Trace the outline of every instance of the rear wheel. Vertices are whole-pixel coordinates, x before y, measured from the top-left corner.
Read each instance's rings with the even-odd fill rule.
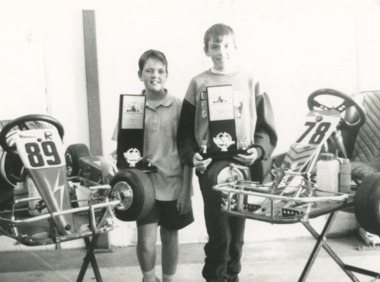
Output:
[[[88,147],[84,144],[74,144],[69,146],[66,150],[65,154],[66,168],[67,176],[70,177],[78,176],[80,167],[79,162],[80,158],[88,156],[90,156],[90,153]]]
[[[117,199],[121,199],[121,204],[115,207],[115,215],[119,220],[126,221],[134,221],[145,217],[148,212],[153,208],[155,201],[155,193],[153,184],[150,178],[145,172],[135,169],[131,170],[121,170],[111,179],[110,184],[112,188],[110,198]]]
[[[380,235],[380,173],[375,173],[365,178],[360,185],[359,189],[356,192],[354,199],[354,209],[356,217],[361,227],[368,232],[373,234]]]
[[[372,229],[374,234],[380,236],[380,181],[380,174],[377,174],[376,180],[373,186],[371,194],[369,201],[369,207],[370,211],[369,216],[369,220],[371,228]]]

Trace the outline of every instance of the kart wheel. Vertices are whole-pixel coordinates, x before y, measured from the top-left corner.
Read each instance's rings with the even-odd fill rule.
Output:
[[[367,216],[369,221],[370,229],[373,231],[367,231],[376,235],[380,236],[380,173],[376,173],[368,177],[371,178],[370,193],[368,201],[368,212]]]
[[[110,196],[111,199],[122,199],[121,204],[115,207],[115,215],[119,220],[126,221],[134,221],[143,218],[147,213],[147,212],[153,208],[155,201],[155,191],[151,180],[145,172],[135,169],[137,170],[121,170],[111,179],[110,184],[112,188]]]
[[[8,152],[2,151],[4,152],[0,152],[0,174],[3,180],[5,180],[11,187],[15,187],[17,183],[18,182],[23,181],[23,177],[25,177],[25,172],[23,164],[19,155],[7,153]]]
[[[375,234],[380,234],[375,232],[380,230],[380,219],[379,215],[380,193],[380,173],[376,173],[365,178],[360,185],[359,189],[356,191],[354,199],[354,211],[357,219],[361,227],[368,232]]]
[[[11,204],[13,201],[13,186],[12,186],[3,179],[0,176],[0,210],[6,209],[10,209],[11,208]]]
[[[207,176],[206,176],[209,180],[209,185],[212,186],[223,183],[230,182],[240,179],[248,179],[248,173],[243,170],[239,169],[232,161],[223,160],[221,161],[216,161],[211,164],[209,168],[205,172]]]
[[[88,147],[84,144],[75,144],[71,145],[67,148],[65,153],[66,169],[67,176],[70,177],[77,176],[79,173],[79,169],[80,169],[79,165],[79,161],[81,157],[90,156],[90,153]]]
[[[223,160],[219,161],[214,161],[206,171],[205,174],[207,185],[210,188],[218,184],[233,182],[237,180],[245,180],[249,179],[249,170],[239,168],[239,166],[243,167],[244,166],[238,165],[231,160]],[[228,194],[228,193],[213,191],[213,195],[211,196],[215,205],[218,206],[222,205],[223,209],[226,207],[229,200],[234,210],[237,202],[241,202],[243,198],[236,194],[230,194],[230,200]]]
[[[372,190],[371,196],[369,202],[370,212],[369,216],[369,220],[371,228],[373,231],[372,233],[377,235],[380,236],[380,182],[379,184],[377,180]]]

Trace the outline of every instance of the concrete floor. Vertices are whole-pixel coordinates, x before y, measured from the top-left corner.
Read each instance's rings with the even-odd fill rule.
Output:
[[[243,259],[243,269],[240,275],[240,282],[260,281],[265,282],[272,281],[281,282],[298,280],[313,248],[316,241],[310,237],[302,238],[271,241],[263,241],[255,243],[249,243],[245,245]],[[84,249],[61,250],[47,251],[35,250],[31,247],[28,251],[0,252],[0,281],[76,281],[85,253]],[[115,282],[122,281],[141,282],[141,275],[136,256],[134,246],[96,251],[96,257],[103,280]],[[353,235],[342,238],[330,238],[326,241],[338,255],[344,263],[380,273],[380,249],[376,247],[370,247],[358,236]],[[203,263],[203,244],[181,244],[180,249],[180,259],[176,278],[178,282],[186,281],[191,282],[198,282],[203,281],[201,274]],[[309,274],[306,281],[330,282],[345,281],[351,281],[326,252],[325,249],[321,249]],[[94,274],[90,265],[83,281],[95,281]],[[359,281],[375,281],[373,277],[355,274]],[[160,258],[157,262],[157,274],[160,275]],[[160,253],[160,245],[157,252]]]

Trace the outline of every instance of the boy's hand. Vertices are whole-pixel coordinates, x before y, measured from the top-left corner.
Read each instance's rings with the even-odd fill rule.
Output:
[[[244,164],[245,165],[251,165],[254,163],[258,156],[258,153],[256,148],[251,148],[247,150],[247,154],[238,154],[234,159]]]
[[[193,163],[195,170],[201,173],[202,174],[205,172],[209,164],[211,163],[212,159],[210,158],[203,160],[203,158],[199,153],[195,153],[193,157]]]
[[[110,180],[118,171],[114,158],[111,156],[106,156],[102,158],[101,163],[101,168],[103,175],[104,181],[108,184]]]

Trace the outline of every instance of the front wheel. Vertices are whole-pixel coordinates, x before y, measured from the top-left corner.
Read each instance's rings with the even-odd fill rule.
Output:
[[[78,176],[80,168],[79,163],[80,158],[88,156],[90,156],[90,153],[88,147],[84,144],[73,144],[68,147],[65,152],[66,170],[67,176],[70,177]]]
[[[217,160],[219,161],[214,161],[206,171],[204,176],[205,176],[206,181],[208,189],[213,189],[211,188],[219,184],[228,183],[233,183],[238,180],[249,180],[250,176],[248,167],[235,163],[230,160]],[[212,200],[213,204],[217,206],[221,205],[223,209],[227,209],[229,202],[232,209],[237,209],[239,204],[240,206],[244,198],[239,195],[234,193],[230,194],[224,192],[220,192],[213,190],[209,196]],[[206,193],[209,194],[210,192]]]
[[[112,188],[110,196],[111,199],[120,199],[121,203],[114,209],[116,218],[123,221],[134,221],[142,218],[153,208],[155,201],[155,193],[153,184],[149,176],[145,172],[135,169],[131,169],[129,170],[121,170],[111,179],[110,184]]]
[[[249,172],[241,165],[239,165],[231,161],[225,160],[219,161],[214,161],[206,171],[205,174],[209,186],[211,187],[219,184],[236,181],[237,180],[245,180],[249,179]]]

